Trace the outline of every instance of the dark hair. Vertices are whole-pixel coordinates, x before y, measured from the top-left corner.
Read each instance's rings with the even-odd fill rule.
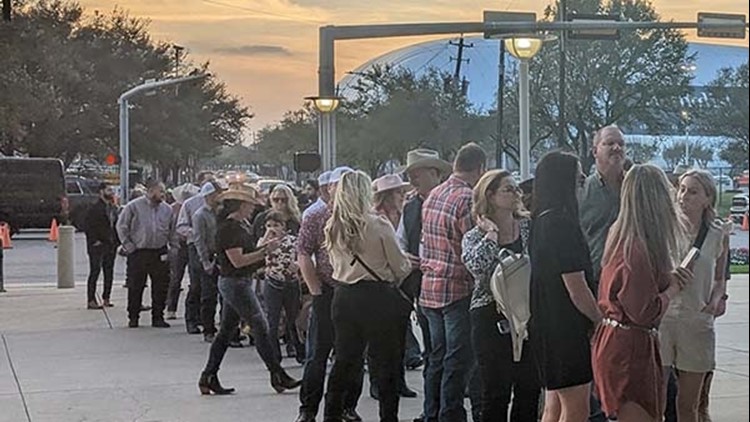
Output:
[[[532,208],[532,216],[537,217],[540,213],[550,209],[561,210],[578,221],[578,204],[576,195],[578,172],[578,158],[572,154],[560,151],[554,151],[544,155],[536,167],[533,189]]]
[[[159,180],[150,178],[145,182],[145,186],[147,190],[150,190],[158,186],[162,185],[162,184]]]
[[[458,172],[469,172],[483,169],[486,162],[486,154],[482,147],[475,143],[471,142],[466,144],[459,149],[454,160],[454,170]]]
[[[110,186],[106,183],[104,182],[100,182],[98,186],[98,191],[101,192],[107,189]]]
[[[316,191],[318,191],[320,187],[318,181],[315,179],[311,179],[313,178],[306,180],[305,185],[309,185],[310,186]]]
[[[267,213],[265,218],[265,222],[272,221],[274,221],[282,224],[286,224],[287,220],[282,212],[272,210]]]
[[[227,199],[221,202],[221,206],[218,212],[217,217],[218,222],[225,220],[231,214],[239,210],[243,202],[243,201],[236,199]]]

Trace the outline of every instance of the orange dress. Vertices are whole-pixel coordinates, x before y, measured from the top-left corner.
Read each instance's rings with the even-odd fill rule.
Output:
[[[603,268],[600,282],[598,303],[604,317],[626,326],[615,326],[604,323],[599,325],[594,335],[592,353],[592,366],[597,393],[605,413],[615,418],[621,405],[627,402],[634,402],[642,407],[655,418],[662,412],[662,391],[664,379],[656,329],[670,302],[665,292],[669,284],[668,277],[650,268],[643,248],[634,246],[629,265],[625,261],[622,251],[617,252]]]

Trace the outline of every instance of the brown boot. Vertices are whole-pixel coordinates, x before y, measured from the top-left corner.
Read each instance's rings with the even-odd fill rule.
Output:
[[[714,373],[712,371],[707,373],[704,378],[701,390],[698,406],[698,422],[712,422],[709,413],[709,403],[710,389]]]

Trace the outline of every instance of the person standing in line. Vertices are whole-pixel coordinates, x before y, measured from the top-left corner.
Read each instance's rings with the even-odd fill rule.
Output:
[[[470,298],[473,282],[470,275],[461,261],[461,242],[464,236],[473,226],[471,214],[472,189],[485,171],[486,153],[478,144],[470,143],[460,148],[453,163],[453,173],[445,182],[433,189],[423,206],[422,215],[422,247],[420,265],[423,275],[419,303],[422,307],[428,322],[431,339],[430,365],[425,377],[424,419],[429,422],[438,421],[465,421],[464,396],[474,362],[471,346],[471,327],[469,313]],[[472,397],[472,409],[474,414],[479,408],[478,397]]]
[[[215,318],[218,296],[218,270],[216,264],[216,254],[217,214],[219,206],[218,198],[224,189],[215,181],[211,181],[204,184],[200,193],[204,198],[205,205],[198,209],[192,219],[192,230],[194,237],[194,244],[200,263],[200,269],[199,274],[201,286],[200,309],[200,318],[203,328],[204,341],[211,343],[216,335]]]
[[[411,304],[400,295],[398,284],[411,272],[412,264],[398,246],[392,222],[373,211],[371,180],[364,172],[357,171],[344,174],[334,200],[332,215],[325,226],[325,243],[333,268],[333,278],[342,284],[334,293],[331,310],[334,327],[336,356],[329,380],[326,397],[324,422],[342,422],[347,390],[356,387],[365,349],[369,348],[369,363],[377,375],[375,382],[381,395],[379,403],[379,420],[383,422],[398,422],[398,386],[403,352],[405,331]]]
[[[439,185],[451,172],[451,164],[441,159],[437,151],[426,149],[418,149],[407,152],[406,167],[402,170],[407,176],[410,183],[415,189],[414,195],[407,198],[401,220],[397,229],[397,235],[401,249],[406,253],[415,268],[402,284],[405,291],[414,299],[418,301],[420,294],[422,278],[422,274],[419,269],[421,252],[422,212],[423,203],[433,189]],[[424,348],[422,359],[424,365],[423,370],[423,378],[425,378],[429,367],[429,356],[431,352],[429,325],[421,307],[417,304],[416,309],[417,321],[421,329]],[[412,336],[407,335],[407,351],[410,347],[419,350],[419,344]],[[424,418],[423,414],[414,421],[422,422]],[[405,356],[407,368],[410,368],[410,363]],[[413,363],[415,369],[419,366]]]
[[[170,283],[167,295],[167,303],[166,320],[173,320],[177,319],[176,313],[178,305],[180,293],[182,289],[182,282],[186,268],[188,264],[188,252],[186,239],[178,233],[175,234],[173,243],[170,244],[169,251],[170,275]],[[176,225],[182,205],[185,201],[193,196],[198,192],[198,188],[191,184],[186,184],[173,190],[175,202],[170,205],[173,217],[173,226],[177,226]],[[176,227],[172,229],[176,231]]]
[[[288,232],[296,236],[299,231],[301,216],[297,199],[290,187],[285,184],[278,184],[274,186],[269,195],[269,200],[272,206],[267,210],[263,211],[254,218],[252,226],[254,234],[257,238],[262,238],[266,231],[265,222],[267,215],[271,212],[276,212],[281,214],[285,219]]]
[[[699,407],[703,386],[707,376],[715,367],[715,340],[714,319],[725,312],[726,290],[725,271],[730,239],[716,216],[715,206],[717,195],[714,180],[710,173],[700,170],[690,170],[679,177],[677,203],[687,218],[690,241],[700,249],[700,254],[692,267],[695,276],[692,282],[671,301],[660,325],[660,350],[666,375],[670,373],[672,366],[677,372],[677,398],[676,403],[677,421],[700,422]]]
[[[161,182],[149,181],[146,194],[129,202],[121,212],[116,225],[117,233],[121,242],[119,253],[127,257],[126,275],[128,288],[128,306],[129,328],[139,327],[139,314],[141,310],[141,301],[147,278],[151,278],[152,318],[152,327],[168,328],[169,324],[163,319],[169,280],[168,244],[173,240],[172,209],[163,202],[165,187]]]
[[[592,353],[596,389],[605,413],[621,422],[654,422],[662,420],[664,379],[659,349],[658,326],[671,301],[692,281],[693,273],[689,269],[674,265],[687,249],[686,229],[673,201],[669,181],[662,170],[652,165],[636,165],[625,176],[622,187],[622,201],[619,215],[612,227],[605,248],[601,281],[599,289],[599,305],[604,317],[594,335]]]
[[[103,182],[99,186],[99,199],[87,209],[85,224],[86,241],[90,267],[87,283],[87,309],[99,309],[113,306],[110,300],[113,280],[114,265],[118,243],[115,225],[117,218],[117,211],[114,205],[114,191],[107,185]],[[97,283],[100,272],[103,272],[104,283],[101,306],[97,301],[95,296]]]
[[[335,197],[338,184],[343,174],[354,171],[348,167],[339,167],[332,172],[327,184],[329,202],[314,208],[303,218],[297,242],[297,252],[298,262],[303,278],[313,297],[312,310],[307,339],[308,353],[304,369],[302,386],[300,392],[300,407],[296,422],[305,422],[314,421],[323,397],[327,363],[334,346],[334,331],[331,316],[331,307],[336,283],[332,277],[333,271],[326,248],[324,246],[324,228],[332,213],[332,201]],[[363,370],[359,369],[359,384],[349,389],[346,394],[343,419],[348,422],[356,422],[362,420],[355,410],[362,389]]]
[[[491,170],[484,174],[474,189],[472,212],[477,225],[464,236],[462,247],[462,260],[469,271],[474,277],[475,284],[470,307],[473,349],[477,359],[482,391],[481,422],[508,421],[508,411],[512,394],[513,400],[510,420],[514,422],[537,422],[541,389],[533,359],[533,353],[528,342],[524,342],[520,361],[514,362],[514,350],[507,316],[499,312],[490,287],[490,281],[495,270],[501,261],[501,251],[505,249],[517,253],[523,253],[528,242],[529,216],[521,203],[521,191],[511,174],[504,170]]]
[[[302,214],[302,220],[310,213],[322,207],[327,206],[331,200],[328,187],[331,177],[331,171],[325,171],[319,175],[318,180],[319,189],[318,192],[317,199],[313,202],[307,206]]]
[[[586,179],[579,202],[580,225],[589,247],[593,271],[591,280],[595,293],[598,287],[601,270],[601,263],[608,232],[618,215],[620,206],[620,188],[625,172],[625,143],[623,135],[618,127],[611,125],[602,128],[594,134],[592,146],[592,154],[595,159],[595,169]],[[591,392],[589,422],[605,422],[606,418],[600,408],[598,398]]]
[[[403,181],[399,175],[390,174],[381,177],[373,181],[374,201],[374,210],[376,214],[387,219],[391,224],[395,232],[399,224],[402,215],[407,187],[410,187],[409,183]],[[406,367],[402,364],[398,392],[401,397],[410,398],[417,397],[417,393],[409,388],[406,382],[405,371]],[[378,401],[380,396],[376,380],[377,375],[374,370],[370,370],[370,395]],[[408,318],[405,327],[405,336],[413,336]],[[405,348],[403,361],[405,361]],[[417,360],[418,358],[418,348],[417,346]],[[407,342],[403,343],[406,347]]]
[[[289,376],[280,364],[280,360],[275,354],[269,337],[268,324],[252,284],[252,274],[264,265],[265,256],[279,246],[279,240],[271,233],[257,241],[244,222],[253,212],[255,207],[261,205],[258,192],[250,187],[241,189],[230,189],[222,193],[219,197],[222,207],[217,216],[217,234],[216,238],[217,260],[220,271],[218,286],[225,307],[222,313],[220,328],[211,346],[207,363],[199,379],[198,386],[201,394],[206,395],[213,393],[219,395],[231,394],[235,389],[222,387],[217,376],[222,361],[241,319],[247,322],[252,326],[257,351],[269,371],[271,387],[278,393],[298,387],[301,382]]]
[[[302,192],[302,198],[304,202],[300,201],[300,208],[305,209],[317,201],[319,197],[320,186],[318,179],[309,179],[305,181]]]
[[[531,238],[529,244],[531,266],[529,340],[542,386],[546,389],[544,410],[542,421],[585,421],[589,415],[590,386],[592,379],[590,342],[589,335],[594,325],[602,319],[594,297],[590,253],[579,223],[577,190],[585,180],[577,156],[561,152],[551,152],[542,157],[536,168],[533,191]]]

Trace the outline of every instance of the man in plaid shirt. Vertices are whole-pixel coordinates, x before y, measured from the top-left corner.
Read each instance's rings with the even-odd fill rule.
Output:
[[[461,242],[465,233],[473,227],[471,216],[472,189],[484,172],[486,157],[484,150],[476,144],[470,142],[459,150],[455,159],[451,177],[432,191],[424,203],[422,211],[422,235],[421,270],[423,274],[419,304],[423,307],[431,335],[432,350],[429,359],[430,364],[425,374],[425,383],[424,422],[466,421],[466,413],[463,406],[464,394],[473,363],[469,306],[473,282],[471,277],[461,261]]]

